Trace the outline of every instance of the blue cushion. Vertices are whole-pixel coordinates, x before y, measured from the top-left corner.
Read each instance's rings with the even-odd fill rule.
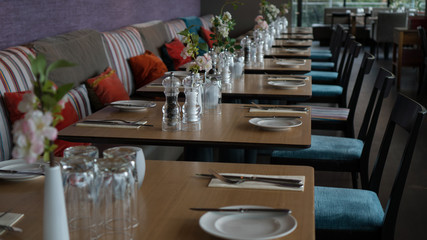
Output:
[[[323,71],[312,71],[304,75],[312,76],[312,81],[325,82],[325,83],[336,82],[338,78],[338,74],[337,72]]]
[[[340,230],[363,231],[377,231],[382,226],[384,217],[384,212],[376,193],[367,190],[355,189],[324,187],[315,187],[315,219],[316,229],[329,230]]]
[[[311,52],[314,53],[331,53],[330,49],[313,49],[312,47]]]
[[[332,54],[330,53],[315,52],[311,52],[311,54],[310,58],[316,60],[327,60],[332,58]]]
[[[312,96],[315,97],[338,97],[342,95],[343,89],[341,86],[336,85],[316,84],[312,84]]]
[[[320,62],[312,61],[311,68],[313,70],[333,70],[334,66],[334,63],[332,62]]]
[[[363,145],[364,145],[362,141],[358,139],[352,138],[337,137],[331,136],[311,135],[311,147],[303,149],[294,149],[286,151],[282,150],[272,151],[272,158],[283,158],[306,159],[335,160],[344,161],[354,161],[360,159],[362,153]]]

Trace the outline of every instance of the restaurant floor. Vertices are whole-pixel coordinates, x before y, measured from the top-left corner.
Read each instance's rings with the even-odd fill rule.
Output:
[[[396,226],[395,240],[420,239],[427,239],[427,150],[427,121],[424,122],[419,135],[401,203]],[[394,174],[399,166],[401,150],[404,146],[405,136],[402,132],[397,132],[397,134],[392,142],[391,150],[389,153],[386,166],[384,173],[380,190],[380,199],[384,209],[394,180]],[[383,67],[391,71],[392,67],[391,60],[384,60],[381,51],[372,71],[365,80],[359,99],[355,120],[356,134],[358,133],[362,120],[363,116],[379,67]],[[398,92],[394,87],[391,95],[384,101],[371,152],[370,170],[372,170],[374,161],[376,157],[389,116]],[[316,185],[321,185],[341,187],[352,187],[350,174],[345,173],[323,172],[316,172],[315,179]],[[416,99],[418,72],[417,68],[404,67],[402,71],[401,84],[401,93]],[[362,52],[357,60],[353,69],[353,75],[357,73],[363,54]],[[427,106],[427,97],[422,101],[424,106]],[[350,90],[354,83],[350,81]],[[369,52],[369,47],[364,49]],[[321,133],[313,131],[314,134]]]

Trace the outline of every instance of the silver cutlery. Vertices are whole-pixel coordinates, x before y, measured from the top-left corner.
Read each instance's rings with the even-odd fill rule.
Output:
[[[205,211],[224,212],[235,212],[239,213],[258,212],[276,212],[289,213],[293,212],[289,209],[268,208],[267,208],[190,208],[190,210],[199,211]]]
[[[121,126],[119,125],[126,126],[131,126],[140,127],[144,126],[149,127],[154,126],[152,125],[147,124],[147,121],[131,122],[118,122],[106,120],[85,120],[78,123],[88,124],[92,124],[107,125],[112,125]]]
[[[252,106],[244,106],[242,107],[247,107],[252,108],[250,107],[255,107],[259,109],[265,110],[276,109],[284,109],[298,111],[307,111],[309,110],[305,107],[295,107],[277,106],[263,106],[259,105],[254,102],[251,102]]]
[[[281,182],[288,183],[301,183],[302,181],[303,180],[295,179],[291,179],[275,178],[265,177],[247,176],[238,176],[234,175],[220,174],[223,176],[230,179],[237,179],[247,181],[262,181],[264,180]],[[212,174],[196,174],[196,176],[212,178],[216,177]]]
[[[12,174],[16,174],[33,175],[45,175],[44,172],[25,171],[9,170],[0,169],[0,173]],[[2,214],[0,217],[3,216]]]
[[[209,169],[209,171],[213,176],[221,181],[222,181],[229,184],[238,184],[242,183],[246,181],[255,181],[273,184],[278,186],[285,187],[289,187],[300,188],[304,185],[301,183],[290,183],[280,182],[272,180],[259,180],[261,179],[253,180],[237,179],[233,178],[229,178],[222,175],[218,173],[212,169]]]
[[[109,106],[126,107],[148,107],[146,108],[150,107],[151,108],[156,106],[156,103],[152,102],[145,104],[134,104],[118,103],[112,103],[108,104]]]
[[[6,225],[0,225],[0,230],[4,230],[14,232],[22,232],[24,231],[20,228],[10,226]]]

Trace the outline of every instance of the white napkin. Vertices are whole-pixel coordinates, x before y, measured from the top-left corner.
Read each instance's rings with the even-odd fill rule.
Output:
[[[282,190],[300,191],[304,191],[304,185],[301,188],[297,188],[280,186],[269,183],[249,181],[237,184],[228,184],[221,181],[215,178],[212,178],[208,186],[209,187],[214,187],[233,188],[256,189]],[[220,173],[226,175],[241,176],[245,176],[249,177],[253,176],[258,177],[264,177],[280,179],[297,179],[302,181],[302,183],[305,184],[305,176],[299,176],[267,175],[244,174],[235,173]]]
[[[302,111],[290,109],[278,108],[261,109],[259,108],[251,108],[250,107],[249,112],[254,112],[258,113],[267,112],[286,113],[307,113],[307,111],[300,110]]]
[[[89,123],[80,122],[76,123],[76,126],[91,127],[95,127],[112,128],[117,128],[134,129],[138,129],[144,125],[136,125],[138,126],[132,125],[128,125],[124,124],[120,125],[116,124],[103,124]]]

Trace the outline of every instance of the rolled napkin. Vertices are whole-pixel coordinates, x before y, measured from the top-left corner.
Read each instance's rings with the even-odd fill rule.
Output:
[[[17,222],[25,215],[23,214],[16,213],[12,213],[6,212],[8,213],[1,213],[0,211],[0,217],[1,215],[0,221],[0,225],[8,226],[12,226],[11,227]],[[0,229],[0,235],[1,235],[7,230],[4,230]]]
[[[258,113],[268,112],[285,113],[293,113],[297,112],[298,113],[307,113],[307,111],[302,109],[300,110],[296,110],[299,108],[293,108],[291,107],[287,108],[283,107],[283,108],[278,107],[274,107],[268,108],[269,107],[258,108],[254,107],[249,109],[249,112]]]
[[[305,176],[294,176],[272,175],[261,175],[251,174],[229,173],[220,173],[226,175],[239,176],[252,177],[250,176],[261,177],[266,177],[274,179],[297,179],[302,181],[303,186],[298,188],[296,187],[292,187],[280,186],[270,183],[250,181],[246,181],[241,183],[235,184],[231,184],[225,183],[216,178],[212,178],[208,186],[209,187],[214,187],[233,188],[256,189],[282,190],[300,191],[304,191]]]

